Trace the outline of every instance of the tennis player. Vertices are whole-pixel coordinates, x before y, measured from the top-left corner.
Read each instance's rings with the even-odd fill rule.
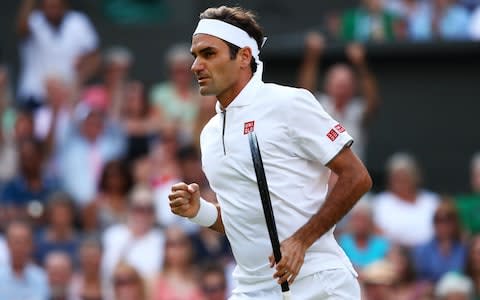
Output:
[[[233,274],[237,284],[230,299],[281,299],[281,289],[277,284],[289,280],[293,299],[360,299],[360,290],[354,269],[346,256],[334,239],[333,232],[334,226],[371,187],[371,179],[365,167],[350,149],[353,140],[344,127],[329,116],[311,93],[306,90],[262,82],[262,63],[258,57],[265,37],[253,13],[242,8],[221,6],[204,10],[192,38],[191,51],[195,59],[191,69],[197,77],[201,95],[215,95],[218,100],[216,108],[217,113],[204,128],[201,134],[202,166],[212,188],[216,193],[219,205],[214,205],[201,198],[197,183],[180,183],[173,185],[169,200],[171,211],[196,223],[226,234],[230,242],[237,264]],[[249,131],[255,131],[259,141],[281,245],[282,258],[278,265],[274,262],[248,143]],[[327,196],[329,178],[332,171],[339,177]]]

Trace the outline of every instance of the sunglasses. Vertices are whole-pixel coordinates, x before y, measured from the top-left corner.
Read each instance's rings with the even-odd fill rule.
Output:
[[[132,211],[137,213],[146,214],[150,214],[154,212],[154,208],[153,205],[133,205],[131,208]]]
[[[214,285],[208,286],[206,285],[202,286],[202,289],[204,293],[209,294],[221,292],[225,291],[226,286],[224,285],[226,284],[217,284],[219,285]]]
[[[133,276],[120,276],[115,278],[114,278],[113,282],[115,286],[125,286],[135,284],[137,283],[137,278]]]
[[[82,296],[81,297],[80,299],[83,300],[102,300],[102,298],[100,297]]]
[[[166,242],[166,246],[169,247],[183,247],[187,245],[188,244],[186,240],[167,240]]]
[[[434,223],[451,223],[456,221],[457,220],[455,215],[453,214],[440,214],[434,216]]]

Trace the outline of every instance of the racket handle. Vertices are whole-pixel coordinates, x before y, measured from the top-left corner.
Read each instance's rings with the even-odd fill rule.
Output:
[[[291,293],[289,289],[288,291],[282,292],[282,300],[291,300]]]
[[[288,292],[290,291],[288,282],[286,281],[281,284],[281,288],[282,292]]]

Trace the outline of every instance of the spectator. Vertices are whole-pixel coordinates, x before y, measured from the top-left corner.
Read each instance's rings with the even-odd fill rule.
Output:
[[[369,69],[366,59],[366,50],[360,45],[356,44],[352,44],[347,47],[345,51],[347,56],[355,68],[353,69],[344,64],[336,64],[327,71],[325,83],[325,93],[317,93],[317,83],[318,66],[321,61],[325,47],[324,37],[316,33],[310,33],[306,39],[306,48],[303,62],[300,68],[298,83],[300,87],[307,89],[316,94],[317,98],[327,112],[349,131],[355,141],[351,148],[361,160],[365,160],[365,149],[367,141],[366,127],[373,117],[379,104],[379,98],[376,80],[374,76]],[[357,81],[359,84],[360,97],[356,97],[357,91]]]
[[[119,128],[117,124],[107,122],[104,118],[105,112],[82,103],[76,108],[75,115],[77,123],[73,125],[61,147],[59,157],[60,174],[65,191],[71,195],[78,206],[83,207],[93,200],[97,192],[97,188],[103,166],[106,162],[121,157],[125,149],[125,142],[123,133]]]
[[[391,41],[395,39],[395,28],[397,20],[393,14],[386,10],[381,0],[362,0],[360,5],[356,8],[346,11],[342,18],[340,37],[344,40],[349,41],[371,41],[378,42]]]
[[[19,142],[24,139],[31,139],[34,135],[34,125],[32,113],[28,111],[18,109],[20,110],[12,111],[11,117],[14,123],[11,132],[9,132],[8,128],[3,128],[0,132],[0,164],[3,168],[0,168],[0,188],[4,183],[13,179],[17,175],[19,166],[18,165],[18,151],[17,147]],[[3,116],[8,119],[4,114]]]
[[[393,245],[387,255],[387,259],[392,265],[394,270],[393,291],[393,296],[388,300],[417,300],[430,299],[432,292],[432,284],[426,281],[420,280],[416,276],[414,264],[409,250],[405,247]]]
[[[47,75],[45,82],[46,88],[46,105],[41,107],[35,112],[34,119],[35,137],[45,142],[46,146],[46,152],[48,156],[56,154],[55,152],[59,146],[59,142],[63,141],[68,132],[73,112],[73,93],[72,88],[68,82],[57,74],[53,75]],[[56,170],[55,165],[52,166],[54,174]],[[53,161],[49,163],[56,163]]]
[[[169,227],[166,232],[166,243],[164,264],[163,269],[154,283],[153,290],[153,300],[168,300],[172,299],[181,300],[192,300],[203,299],[201,290],[198,284],[193,263],[193,250],[192,245],[186,233],[179,227]]]
[[[356,268],[361,269],[377,260],[384,259],[390,247],[389,242],[381,236],[375,234],[372,217],[372,209],[369,202],[364,200],[358,202],[354,207],[350,213],[349,224],[347,225],[349,230],[340,236],[339,243]]]
[[[417,246],[428,242],[433,236],[433,225],[431,221],[435,212],[439,199],[437,195],[431,192],[421,189],[421,178],[419,168],[412,156],[404,153],[396,153],[390,157],[387,163],[387,175],[388,185],[387,190],[379,194],[373,199],[374,203],[374,220],[375,224],[386,237],[393,242],[406,246]]]
[[[449,272],[444,275],[437,284],[435,288],[435,294],[437,300],[471,300],[473,296],[473,285],[471,279],[459,273]]]
[[[90,86],[84,89],[81,98],[87,105],[95,107],[106,111],[108,107],[111,117],[118,118],[120,113],[121,107],[125,101],[126,95],[126,86],[128,82],[130,69],[133,63],[133,57],[131,53],[127,48],[120,46],[114,46],[104,51],[103,58],[103,83]]]
[[[177,150],[175,160],[179,168],[179,179],[175,178],[175,182],[181,181],[190,183],[194,182],[198,183],[203,197],[210,201],[216,201],[215,195],[210,188],[207,179],[202,171],[200,155],[196,147],[187,145],[182,147]],[[199,230],[199,226],[187,220],[172,213],[169,206],[168,201],[163,201],[168,198],[168,195],[171,190],[171,184],[166,185],[157,186],[155,190],[156,197],[156,210],[157,221],[161,224],[166,227],[170,226],[174,224],[180,226],[189,233],[195,233]]]
[[[153,168],[152,180],[155,188],[166,186],[170,187],[169,183],[181,176],[177,156],[176,156],[179,146],[178,140],[175,135],[164,135],[161,140],[155,143],[150,153],[150,162]]]
[[[472,235],[480,233],[480,219],[478,216],[480,209],[480,153],[478,153],[473,156],[470,166],[470,180],[471,192],[470,194],[460,195],[456,197],[455,201],[460,217],[463,227],[467,233]]]
[[[163,256],[165,240],[164,233],[153,226],[155,222],[153,197],[152,192],[149,188],[141,186],[137,186],[133,188],[130,197],[130,205],[126,223],[114,225],[108,228],[103,234],[102,238],[104,247],[104,251],[102,261],[102,272],[106,281],[110,282],[116,265],[121,261],[125,261],[132,266],[145,278],[150,278],[157,274],[162,267],[163,263]]]
[[[194,261],[198,264],[202,264],[208,261],[215,261],[225,267],[229,262],[233,261],[233,255],[230,248],[230,245],[225,235],[220,234],[206,227],[200,227],[198,231],[191,235],[191,238],[194,251]]]
[[[8,248],[3,234],[0,234],[0,266],[10,264],[10,261]]]
[[[7,67],[0,63],[0,164],[3,168],[0,168],[0,187],[2,183],[11,179],[16,175],[16,155],[15,146],[10,136],[13,128],[14,116],[15,115],[12,106],[12,97],[10,89],[9,75]]]
[[[217,101],[216,97],[212,96],[204,96],[199,104],[199,108],[197,116],[195,122],[193,133],[193,139],[192,143],[199,151],[200,147],[200,136],[201,132],[204,127],[208,122],[216,113],[215,108],[215,104]]]
[[[97,195],[94,200],[87,205],[83,213],[84,229],[87,231],[102,231],[108,227],[116,224],[125,223],[128,209],[128,194],[132,186],[132,177],[129,169],[125,162],[121,160],[113,160],[106,163],[102,171],[99,183],[99,190]]]
[[[77,83],[80,85],[92,76],[95,72],[99,63],[98,46],[98,38],[92,25],[84,14],[75,11],[69,10],[67,0],[41,0],[39,9],[35,9],[37,0],[23,0],[20,9],[17,21],[17,33],[21,39],[20,50],[21,67],[18,94],[23,104],[35,108],[45,102],[45,96],[44,83],[47,75],[55,72],[68,81]]]
[[[417,13],[409,20],[408,29],[410,39],[417,41],[424,41],[440,39],[441,40],[465,40],[469,38],[468,31],[469,14],[467,10],[453,1],[447,0],[433,0],[425,5],[422,5]]]
[[[67,253],[54,251],[49,253],[46,257],[45,262],[45,268],[47,275],[49,284],[50,294],[49,300],[70,300],[72,295],[71,286],[71,282],[73,273],[73,269],[72,262],[70,257]]]
[[[12,211],[9,218],[12,220],[18,218],[31,217],[32,220],[39,221],[43,214],[44,206],[49,195],[56,189],[57,185],[55,180],[44,175],[43,172],[44,152],[43,145],[38,141],[31,138],[22,140],[18,145],[18,156],[19,174],[5,185],[1,193],[0,199],[2,208]]]
[[[120,262],[115,268],[113,275],[114,298],[106,300],[145,300],[150,299],[147,295],[147,291],[145,281],[139,273],[134,267],[123,262]]]
[[[476,41],[480,40],[480,6],[478,6],[472,13],[469,25],[469,32],[471,39]]]
[[[79,247],[79,268],[77,273],[73,276],[72,283],[72,300],[99,300],[103,299],[102,294],[101,269],[101,263],[102,251],[100,242],[92,238],[86,238]]]
[[[47,223],[45,228],[41,231],[40,231],[35,240],[35,249],[34,256],[37,263],[43,265],[45,259],[51,251],[60,251],[68,255],[71,262],[74,262],[77,255],[77,249],[79,245],[79,236],[74,227],[75,210],[73,204],[68,195],[61,192],[58,192],[51,195],[47,203]]]
[[[360,281],[363,287],[363,295],[362,299],[371,300],[381,300],[392,299],[393,295],[393,290],[392,286],[394,282],[395,272],[393,265],[388,261],[384,260],[380,260],[372,263],[368,265],[364,268],[360,274]]]
[[[178,44],[171,47],[166,54],[166,64],[169,72],[168,76],[169,80],[153,86],[150,93],[150,100],[159,110],[163,118],[164,123],[175,132],[179,133],[181,142],[191,142],[194,125],[198,113],[199,107],[200,96],[193,86],[193,75],[190,69],[193,59],[189,50],[189,45]]]
[[[443,275],[450,271],[462,272],[466,257],[466,247],[462,241],[461,236],[462,233],[454,203],[449,200],[443,200],[436,209],[433,219],[434,227],[434,235],[433,239],[423,245],[419,246],[414,249],[414,258],[416,269],[420,279],[428,280],[434,283],[438,281]]]
[[[475,300],[480,299],[480,235],[475,235],[471,240],[468,250],[466,262],[465,267],[465,271],[466,275],[470,277],[473,281],[475,294]]]
[[[122,108],[121,122],[128,137],[127,151],[126,158],[129,162],[140,156],[148,154],[150,150],[153,140],[160,134],[163,129],[162,121],[159,114],[158,110],[148,102],[144,92],[144,87],[142,83],[138,81],[135,81],[127,84],[126,99]]]
[[[14,221],[8,225],[6,231],[7,243],[9,248],[10,264],[0,265],[0,299],[20,299],[43,300],[47,299],[49,294],[48,283],[47,278],[43,270],[32,263],[32,252],[33,248],[32,237],[32,231],[29,225],[23,222],[18,221]]]
[[[227,281],[226,283],[225,271],[221,264],[214,263],[209,263],[203,266],[200,278],[200,283],[204,296],[204,300],[225,300],[228,298]]]

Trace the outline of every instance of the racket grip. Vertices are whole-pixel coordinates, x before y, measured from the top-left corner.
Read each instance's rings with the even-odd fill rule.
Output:
[[[291,293],[289,290],[287,291],[282,292],[282,300],[291,300]]]
[[[290,291],[288,282],[284,282],[281,284],[281,288],[282,292],[288,292]]]

